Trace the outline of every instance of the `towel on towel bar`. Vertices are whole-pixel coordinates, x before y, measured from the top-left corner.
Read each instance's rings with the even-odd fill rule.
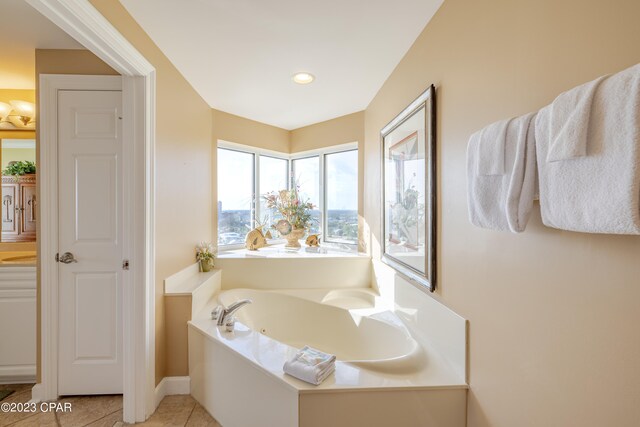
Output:
[[[533,121],[536,113],[531,113],[524,116],[501,122],[495,123],[472,135],[469,141],[467,155],[467,169],[469,216],[472,223],[480,227],[517,233],[524,231],[530,215],[536,190],[536,169],[534,128]],[[492,157],[499,164],[494,168],[490,168],[486,164]],[[496,173],[502,164],[503,174]],[[499,131],[504,127],[504,132]]]
[[[504,120],[487,126],[481,130],[481,134],[478,139],[477,175],[503,175],[505,172],[505,160],[504,156],[505,150],[505,143],[507,128],[510,120]]]
[[[595,88],[587,123],[574,136],[586,135],[586,141],[563,141],[570,145],[584,144],[586,155],[561,161],[550,155],[555,110],[553,104],[544,108],[539,112],[536,122],[536,138],[541,212],[543,223],[549,227],[582,232],[618,234],[640,234],[640,64],[618,73],[592,82]]]
[[[335,355],[328,354],[307,346],[305,346],[295,354],[291,360],[286,361],[283,367],[284,372],[301,380],[316,385],[320,385],[335,369]]]
[[[558,96],[550,106],[550,131],[547,135],[549,139],[549,147],[546,160],[550,162],[571,159],[586,156],[588,126],[594,95],[599,85],[606,77],[600,77],[594,81],[581,85]]]

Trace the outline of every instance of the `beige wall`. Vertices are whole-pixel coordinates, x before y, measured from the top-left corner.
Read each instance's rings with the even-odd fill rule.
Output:
[[[0,158],[1,156],[0,170],[4,170],[8,166],[9,162],[16,161],[30,161],[35,163],[36,159],[36,152],[35,148],[2,148]],[[2,143],[2,140],[0,140],[0,147]]]
[[[91,52],[87,50],[47,49],[36,49],[36,75],[43,74],[67,74],[90,75],[118,75],[118,73]],[[35,82],[38,86],[39,79]]]
[[[616,72],[639,62],[640,2],[623,0],[604,2],[597,0],[474,0],[447,0],[365,111],[365,225],[373,232],[367,240],[375,257],[379,256],[380,227],[379,206],[379,130],[431,83],[437,87],[439,197],[438,222],[439,288],[434,296],[470,321],[470,384],[468,420],[469,427],[492,426],[637,426],[640,415],[638,387],[640,383],[640,309],[640,237],[575,233],[545,228],[541,223],[538,204],[526,231],[520,236],[472,227],[467,217],[465,158],[467,141],[471,133],[492,121],[540,109],[562,91],[606,73]]]
[[[214,134],[214,142],[218,140],[223,140],[227,141],[285,153],[290,152],[290,135],[288,130],[269,125],[242,117],[214,109],[212,109],[212,115]]]
[[[291,152],[294,153],[321,148],[329,146],[353,142],[364,141],[364,111],[362,111],[300,128],[291,131]]]

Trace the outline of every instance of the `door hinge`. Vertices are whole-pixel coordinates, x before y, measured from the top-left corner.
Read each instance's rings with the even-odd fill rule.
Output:
[[[55,262],[59,262],[59,253],[56,253],[55,256]]]
[[[129,270],[130,263],[129,260],[123,260],[122,267],[123,270]]]

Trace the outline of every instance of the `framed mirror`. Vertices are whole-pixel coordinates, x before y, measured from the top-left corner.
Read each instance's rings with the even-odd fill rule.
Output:
[[[382,260],[411,281],[427,288],[433,292],[436,286],[436,174],[435,113],[434,103],[435,89],[433,84],[387,125],[381,131],[382,151],[382,233],[383,239]]]

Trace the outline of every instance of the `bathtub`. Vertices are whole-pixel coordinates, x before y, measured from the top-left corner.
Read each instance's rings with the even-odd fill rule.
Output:
[[[467,385],[447,365],[439,355],[421,345],[407,326],[370,288],[361,289],[324,289],[272,290],[238,289],[224,290],[213,296],[203,310],[188,323],[189,369],[192,395],[225,427],[246,427],[276,425],[280,427],[351,426],[423,425],[423,419],[434,419],[446,423],[432,425],[464,426]],[[282,369],[284,362],[305,344],[336,355],[336,371],[319,386],[310,385],[285,374]],[[219,304],[227,306],[241,299],[251,299],[252,303],[243,307],[235,314],[237,319],[233,332],[228,332],[210,319],[210,312]]]
[[[236,314],[236,319],[251,330],[291,347],[291,353],[307,345],[336,356],[339,361],[379,371],[394,372],[409,372],[419,368],[424,357],[419,345],[402,323],[393,313],[387,312],[382,315],[369,317],[346,309],[350,304],[361,309],[367,305],[371,295],[365,292],[350,290],[335,290],[325,295],[321,301],[315,301],[311,292],[302,297],[288,294],[284,291],[266,291],[246,289],[235,289],[219,293],[218,302],[225,307],[241,299],[251,299],[252,303],[240,309]]]

